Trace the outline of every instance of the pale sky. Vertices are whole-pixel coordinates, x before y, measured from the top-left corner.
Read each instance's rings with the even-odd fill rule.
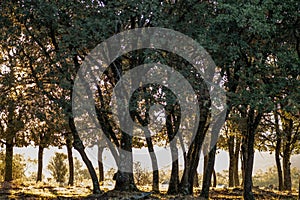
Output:
[[[275,162],[274,155],[267,152],[260,152],[256,151],[255,153],[254,170],[255,173],[258,169],[266,170],[270,167],[275,166]],[[164,169],[171,168],[170,152],[166,149],[162,147],[159,147],[155,149],[158,161],[159,168]],[[150,157],[148,153],[146,148],[140,149],[134,149],[134,161],[138,161],[141,162],[142,166],[146,168],[151,169],[151,164]],[[218,173],[224,170],[228,170],[229,163],[229,159],[228,152],[220,150],[216,157],[216,161],[215,168]],[[50,177],[50,174],[46,168],[51,157],[56,151],[61,152],[67,154],[66,148],[59,149],[56,147],[52,147],[44,150],[44,158],[43,162],[44,168],[43,173],[46,177]],[[37,159],[38,148],[30,147],[24,148],[14,148],[14,154],[23,154],[26,158]],[[104,164],[104,170],[106,171],[112,167],[116,168],[113,158],[108,150],[105,150],[103,154]],[[95,168],[97,167],[97,155],[96,150],[91,149],[87,148],[86,151],[88,156],[92,162]],[[300,155],[292,156],[292,167],[298,167],[300,170]],[[202,173],[203,156],[201,154],[201,160],[198,168],[198,172]],[[30,171],[36,171],[38,166],[33,166],[29,168],[27,173]],[[81,160],[78,152],[73,149],[73,155]],[[180,165],[183,165],[183,157],[179,161]]]

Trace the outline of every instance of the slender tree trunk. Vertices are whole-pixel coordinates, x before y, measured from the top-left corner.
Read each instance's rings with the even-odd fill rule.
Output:
[[[178,191],[179,181],[179,173],[178,154],[178,149],[176,145],[177,141],[176,142],[176,138],[174,138],[175,134],[174,127],[176,126],[175,123],[175,116],[173,115],[174,111],[173,109],[168,116],[167,115],[166,122],[167,132],[170,145],[171,154],[172,160],[172,164],[171,175],[167,194],[176,194],[180,191]]]
[[[204,155],[203,168],[203,178],[205,175],[207,170],[206,170],[208,163],[208,154],[204,153],[205,157]]]
[[[155,192],[159,192],[159,171],[157,167],[154,171],[153,169],[153,181],[152,190]],[[152,154],[156,154],[154,152],[150,154],[150,155],[152,162],[156,163],[153,165],[158,167],[157,164],[156,156],[155,155],[152,155],[152,158],[151,155]],[[153,157],[155,156],[155,158]]]
[[[281,139],[277,138],[276,145],[275,154],[275,158],[277,170],[278,178],[278,187],[279,191],[282,191],[283,189],[283,177],[282,173],[283,174],[281,166],[280,155],[281,143]]]
[[[44,147],[41,145],[39,145],[38,154],[38,165],[37,178],[36,182],[42,181],[42,177],[43,163],[43,155]]]
[[[3,180],[8,181],[12,181],[13,179],[12,170],[13,172],[12,166],[13,168],[13,138],[11,138],[6,141],[6,146],[5,163],[5,179]]]
[[[97,176],[95,171],[91,162],[87,156],[84,149],[84,146],[79,136],[75,126],[74,119],[71,115],[69,118],[69,125],[70,129],[72,132],[74,142],[73,143],[74,148],[78,151],[81,156],[82,160],[83,160],[87,167],[92,180],[93,186],[93,192],[94,194],[98,194],[101,193]]]
[[[202,145],[203,139],[202,140],[195,139],[192,143],[190,146],[190,147],[186,156],[186,160],[184,169],[182,177],[180,184],[180,193],[185,194],[191,194],[193,193],[193,189],[194,177],[198,166],[200,154],[200,150]],[[196,144],[195,140],[198,142]]]
[[[68,135],[66,140],[67,152],[68,157],[69,169],[69,178],[68,185],[69,185],[73,186],[74,184],[74,164],[72,150],[72,145],[71,140]]]
[[[98,145],[98,160],[99,176],[99,182],[103,182],[104,180],[104,168],[103,163],[102,154],[104,150],[104,147],[100,145]]]
[[[178,154],[178,150],[176,146],[176,143],[172,143],[170,144],[171,148],[172,164],[172,166],[171,175],[167,194],[176,194],[180,191],[178,191],[179,181],[179,171]]]
[[[245,161],[243,157],[243,151],[242,149],[241,155],[240,159],[241,157],[241,164],[242,178],[241,186],[244,187],[244,183],[245,171],[245,167],[244,169],[245,165]],[[243,150],[243,145],[242,148]]]
[[[153,145],[151,137],[151,134],[148,128],[145,128],[144,132],[146,137],[147,147],[148,145],[148,151],[150,155],[152,165],[153,175],[152,186],[152,190],[155,192],[159,192],[159,172],[158,167],[157,158],[155,154]]]
[[[199,120],[198,126],[198,130],[197,131],[194,139],[189,146],[189,148],[186,155],[186,161],[184,165],[184,169],[183,173],[182,178],[179,185],[180,193],[185,194],[193,194],[193,190],[194,178],[198,167],[200,155],[200,153],[208,128],[208,118],[210,113],[210,109],[208,109],[207,105],[204,105],[204,100],[210,100],[208,91],[205,89],[198,93],[201,98],[198,98],[199,108],[201,112],[201,116]],[[205,88],[204,84],[202,88]]]
[[[239,163],[240,147],[240,139],[237,135],[236,138],[236,143],[234,157],[234,186],[236,187],[240,186],[239,175]]]
[[[229,158],[229,187],[234,187],[235,183],[234,182],[234,173],[235,163],[234,146],[234,136],[229,136],[228,142]]]
[[[275,111],[274,114],[275,122],[276,136],[276,140],[275,157],[276,165],[277,169],[278,179],[278,187],[279,191],[282,191],[283,189],[283,174],[281,166],[280,155],[281,152],[282,138],[279,127],[279,122],[278,115]]]
[[[213,182],[212,187],[216,188],[217,184],[217,177],[215,169],[213,169],[213,173],[212,174],[213,178]]]
[[[200,195],[200,197],[207,199],[209,198],[209,189],[211,185],[211,180],[214,169],[215,159],[216,148],[217,148],[215,144],[214,146],[211,150],[208,155],[208,159],[207,163],[205,167],[205,171],[203,179],[202,188]],[[216,184],[216,177],[214,177],[215,181]]]

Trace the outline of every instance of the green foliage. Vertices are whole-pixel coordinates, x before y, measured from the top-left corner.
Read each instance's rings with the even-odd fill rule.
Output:
[[[63,153],[60,153],[56,152],[54,156],[51,159],[47,167],[53,177],[56,181],[56,182],[63,183],[65,182],[66,176],[68,172],[67,169],[66,158],[67,160],[67,155]]]
[[[23,155],[19,154],[15,154],[14,156],[13,163],[13,178],[14,180],[18,179],[22,179],[25,178],[26,162]],[[0,181],[2,181],[4,180],[5,166],[5,153],[4,151],[0,151]]]
[[[99,43],[116,33],[133,28],[146,26],[163,27],[174,29],[194,38],[211,53],[212,57],[221,71],[224,78],[224,85],[228,93],[228,105],[235,108],[239,114],[230,116],[233,117],[227,123],[230,128],[230,134],[243,134],[247,128],[247,116],[242,117],[240,112],[254,111],[254,113],[269,114],[279,103],[284,112],[291,113],[294,117],[299,118],[299,76],[300,72],[299,63],[299,4],[297,0],[282,1],[278,0],[252,1],[166,1],[162,0],[153,2],[149,0],[137,1],[83,1],[10,1],[4,0],[1,6],[2,14],[0,18],[1,41],[0,52],[0,118],[0,137],[2,145],[8,141],[18,146],[25,146],[30,144],[48,146],[49,144],[62,145],[60,132],[69,132],[66,121],[71,114],[71,92],[76,73],[84,57]],[[62,155],[56,155],[49,164],[53,176],[62,178],[55,178],[59,182],[63,182],[67,168]],[[267,138],[274,141],[274,128],[266,121],[271,119],[265,117],[259,131],[273,133],[273,137],[264,132]],[[75,173],[79,180],[88,178],[87,170],[82,168],[81,163],[75,159]],[[159,58],[147,57],[149,63],[156,59],[163,63],[170,57],[160,54]],[[168,138],[159,135],[152,140],[157,144],[162,143]],[[262,149],[267,150],[274,149],[269,142],[262,142]],[[133,138],[134,145],[141,147],[146,142]],[[2,159],[0,171],[3,175],[4,164]],[[107,117],[106,122],[111,122],[115,127],[111,117]],[[172,64],[182,63],[181,59],[176,61]],[[294,153],[298,153],[300,149],[295,147]],[[191,74],[185,68],[184,73]],[[113,86],[107,81],[106,86]],[[14,173],[22,171],[17,168]],[[109,93],[107,89],[103,92]],[[19,159],[17,155],[14,160]]]

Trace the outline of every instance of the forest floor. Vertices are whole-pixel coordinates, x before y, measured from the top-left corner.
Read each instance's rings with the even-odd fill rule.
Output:
[[[39,199],[63,199],[90,200],[94,199],[113,200],[119,200],[142,199],[151,199],[170,200],[168,199],[180,200],[199,199],[199,192],[201,191],[196,189],[193,196],[183,196],[167,195],[163,192],[159,194],[155,194],[150,192],[128,192],[106,191],[105,193],[97,195],[92,195],[90,187],[75,186],[71,187],[67,186],[63,187],[57,186],[53,186],[46,184],[38,184],[28,185],[22,184],[18,185],[5,183],[2,183],[0,190],[0,199],[24,199],[28,200]],[[256,199],[264,199],[268,200],[277,199],[298,199],[296,191],[292,192],[282,192],[271,190],[255,188],[254,192]],[[240,188],[218,189],[213,189],[212,187],[210,194],[210,199],[218,200],[233,199],[242,199],[242,191]]]

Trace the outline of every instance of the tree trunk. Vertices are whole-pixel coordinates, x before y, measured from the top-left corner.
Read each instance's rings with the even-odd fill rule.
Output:
[[[275,154],[275,158],[277,170],[278,176],[278,187],[279,191],[282,191],[283,189],[283,174],[282,176],[283,172],[282,171],[280,158],[281,140],[280,138],[277,138],[276,145]]]
[[[286,190],[291,191],[292,187],[291,178],[291,172],[290,165],[291,167],[290,158],[290,154],[286,152],[285,154],[284,152],[283,159],[283,168],[284,186],[284,190]]]
[[[83,160],[87,167],[92,180],[93,188],[93,193],[96,194],[100,194],[101,192],[99,185],[98,179],[95,171],[91,162],[87,156],[84,150],[84,146],[79,136],[75,126],[74,119],[72,116],[69,116],[69,125],[70,129],[72,132],[74,142],[73,143],[74,148],[78,151],[81,156],[82,160]]]
[[[253,194],[252,191],[252,187],[253,185],[252,180],[252,176],[254,157],[254,133],[249,133],[249,135],[247,139],[245,141],[243,145],[242,152],[243,150],[243,155],[244,163],[243,161],[244,166],[243,169],[244,167],[243,190],[243,196],[245,200],[253,200],[255,199]]]
[[[167,117],[166,120],[166,125],[169,143],[170,143],[170,147],[172,160],[172,167],[170,180],[167,194],[176,194],[180,191],[178,189],[179,183],[179,172],[178,153],[178,149],[176,145],[176,138],[174,138],[175,134],[176,134],[174,128],[177,124],[176,119],[175,121],[174,108]]]
[[[167,194],[176,194],[180,191],[178,189],[179,183],[179,171],[178,154],[178,150],[176,146],[176,143],[171,143],[170,145],[171,147],[172,165],[171,175]]]
[[[122,191],[138,191],[134,181],[133,170],[133,166],[132,143],[132,135],[133,129],[129,130],[125,130],[129,133],[127,133],[121,130],[120,133],[121,133],[120,146],[121,150],[119,153],[119,161],[118,170],[115,177],[116,179],[115,190]],[[118,103],[122,105],[130,105],[129,99],[129,95],[128,90],[125,85],[122,85],[120,89],[116,91],[116,97],[128,97],[128,103],[126,98],[122,99],[119,99]],[[122,106],[118,106],[117,111],[120,115],[118,117],[121,122],[125,122],[126,118],[130,118],[130,115],[122,114],[130,112]],[[119,72],[113,74],[116,82],[112,81],[117,85],[117,82],[122,76],[125,71],[122,65],[119,65],[118,68]],[[131,79],[131,85],[137,85],[137,82],[134,82],[134,79]],[[135,63],[139,61],[133,58],[131,61]],[[131,73],[130,76],[135,77],[135,74]]]
[[[37,178],[36,182],[42,181],[42,177],[43,163],[43,155],[44,147],[41,145],[39,145],[38,154],[38,165]]]
[[[68,135],[66,140],[67,152],[68,157],[69,169],[69,178],[68,185],[69,185],[73,186],[74,184],[74,164],[72,150],[72,144],[70,139]]]
[[[199,94],[198,100],[199,106],[200,112],[201,110],[201,115],[199,120],[197,132],[196,131],[195,137],[189,146],[189,148],[186,155],[186,161],[184,165],[184,169],[181,181],[179,186],[180,192],[180,193],[185,194],[193,194],[193,190],[194,178],[198,167],[200,155],[201,148],[208,130],[208,120],[210,113],[210,109],[206,106],[208,105],[204,105],[204,102],[210,101],[209,93],[208,90],[204,89],[206,87],[204,83],[203,88],[203,89]]]
[[[229,158],[229,187],[234,187],[235,183],[234,182],[234,173],[235,163],[234,146],[234,136],[229,136],[228,142]]]
[[[242,144],[243,165],[244,171],[243,184],[243,196],[244,200],[255,200],[254,195],[252,191],[253,184],[252,179],[253,168],[254,158],[254,149],[255,135],[256,131],[261,119],[262,115],[263,114],[259,113],[256,115],[254,110],[250,109],[248,112],[246,127],[246,129],[244,132],[244,136]]]
[[[102,154],[104,150],[104,147],[98,144],[98,160],[99,176],[99,182],[103,182],[104,180],[104,168],[103,163]]]
[[[208,159],[207,163],[205,167],[205,172],[203,178],[202,189],[200,195],[200,197],[207,199],[209,198],[209,189],[211,185],[211,180],[214,169],[215,160],[216,148],[217,148],[215,144],[214,146],[211,150],[208,155]],[[216,177],[214,177],[214,181],[216,185]]]
[[[213,182],[212,187],[216,188],[217,184],[217,177],[215,169],[213,169],[213,175],[212,173],[213,178]]]
[[[13,172],[12,166],[13,168],[13,138],[11,138],[6,141],[6,146],[5,163],[5,179],[3,180],[8,181],[12,181],[13,179],[12,170]]]
[[[241,164],[242,178],[241,186],[244,187],[244,183],[245,171],[244,166],[245,168],[245,161],[243,157],[243,151],[242,149],[241,156]],[[243,145],[241,148],[243,149]]]
[[[134,182],[133,169],[132,145],[132,136],[131,136],[124,132],[122,132],[121,141],[121,148],[123,151],[118,152],[120,153],[118,171],[116,174],[116,181],[115,190],[122,191],[138,191],[138,190]]]
[[[206,132],[206,124],[205,122],[200,120],[198,129],[195,138],[190,145],[190,146],[186,155],[186,161],[184,165],[184,169],[181,181],[179,186],[180,192],[180,193],[185,194],[193,194],[193,187],[194,179],[197,169],[199,163],[200,153],[205,136]]]
[[[275,157],[276,164],[278,176],[278,187],[279,191],[282,191],[283,189],[283,174],[281,166],[280,155],[281,152],[282,138],[279,127],[279,122],[278,115],[275,111],[274,114],[275,122],[276,136],[276,140]]]
[[[205,176],[206,172],[206,168],[208,164],[208,154],[204,153],[202,153],[206,156],[204,156],[203,167],[203,178]]]
[[[239,163],[240,147],[240,137],[236,136],[236,143],[234,157],[234,170],[233,168],[234,172],[234,186],[236,187],[240,186],[239,175]]]
[[[283,129],[285,133],[283,148],[283,176],[284,180],[283,184],[284,186],[284,190],[286,190],[291,191],[292,187],[291,174],[291,164],[290,162],[292,150],[291,144],[293,127],[293,120],[289,119],[288,120],[284,119],[285,123],[283,123]]]
[[[145,137],[146,135],[146,140],[148,148],[148,151],[150,155],[152,166],[153,174],[152,187],[152,191],[157,192],[159,192],[159,172],[158,167],[157,158],[155,154],[153,145],[151,137],[151,134],[148,128],[145,128],[144,131]]]
[[[153,192],[158,192],[159,194],[159,170],[157,169],[155,170],[153,170],[153,183],[152,188]],[[157,161],[155,160],[152,161],[157,163]],[[153,153],[154,155],[154,152]]]

